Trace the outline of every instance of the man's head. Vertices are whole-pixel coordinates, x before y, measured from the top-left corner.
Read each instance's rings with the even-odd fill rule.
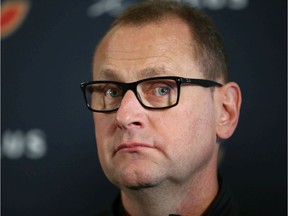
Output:
[[[159,23],[169,21],[173,16],[179,18],[188,25],[191,35],[191,47],[193,51],[193,61],[197,61],[200,69],[206,79],[217,80],[222,79],[225,83],[229,79],[226,55],[223,43],[218,31],[211,20],[201,11],[192,7],[188,4],[176,2],[177,1],[157,0],[155,1],[145,1],[132,7],[127,10],[116,19],[110,28],[123,25],[138,26],[140,27],[152,23]]]
[[[113,26],[105,36],[97,48],[93,61],[93,79],[105,81],[102,86],[89,89],[104,96],[96,100],[104,103],[103,109],[107,109],[107,104],[112,105],[117,97],[121,98],[119,108],[110,113],[95,112],[94,117],[99,158],[103,169],[110,181],[122,189],[137,189],[167,185],[188,185],[198,180],[216,176],[219,143],[217,138],[226,139],[231,136],[237,124],[241,100],[240,91],[236,83],[228,83],[220,87],[205,87],[197,85],[185,84],[180,85],[179,103],[175,107],[164,109],[149,109],[143,106],[140,102],[147,99],[137,95],[138,87],[134,91],[128,90],[122,95],[123,90],[116,85],[107,83],[107,81],[129,83],[148,78],[154,77],[173,76],[198,79],[210,79],[223,83],[227,82],[227,71],[224,52],[219,37],[214,28],[200,12],[185,6],[181,16],[177,15],[181,10],[181,6],[172,2],[167,2],[167,6],[161,2],[146,3],[129,10],[115,22]],[[164,82],[150,83],[144,91],[147,98],[153,97],[154,102],[158,102],[171,96],[176,86]],[[160,5],[167,9],[167,13],[162,12]]]

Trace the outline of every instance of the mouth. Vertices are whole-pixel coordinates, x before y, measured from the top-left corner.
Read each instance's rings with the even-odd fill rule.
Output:
[[[140,152],[141,150],[149,148],[153,148],[154,147],[148,144],[142,143],[123,143],[125,144],[120,144],[116,149],[114,152],[114,155],[119,152],[134,153]]]

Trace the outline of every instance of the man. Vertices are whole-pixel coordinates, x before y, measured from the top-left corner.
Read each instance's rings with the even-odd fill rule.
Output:
[[[201,12],[185,4],[169,1],[150,1],[135,5],[119,17],[97,47],[93,60],[93,81],[81,84],[88,107],[93,111],[99,159],[104,172],[110,181],[120,189],[120,195],[114,206],[107,215],[158,216],[169,215],[195,216],[202,215],[236,215],[235,208],[230,195],[217,172],[217,162],[220,142],[230,137],[236,128],[240,111],[241,99],[240,89],[236,83],[228,81],[228,75],[225,52],[219,34],[209,19]]]

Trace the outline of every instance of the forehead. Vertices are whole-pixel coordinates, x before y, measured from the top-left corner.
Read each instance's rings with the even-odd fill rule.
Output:
[[[172,18],[164,21],[137,26],[133,25],[123,25],[117,26],[108,32],[99,45],[95,54],[93,61],[93,75],[95,79],[114,76],[134,76],[135,78],[140,78],[153,76],[153,74],[180,75],[178,72],[183,71],[189,65],[191,71],[195,65],[193,61],[193,38],[189,26],[181,20],[177,18]],[[174,70],[178,71],[177,74],[171,74]]]

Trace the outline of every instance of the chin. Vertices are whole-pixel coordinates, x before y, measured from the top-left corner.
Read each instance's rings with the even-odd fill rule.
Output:
[[[131,172],[118,173],[118,176],[114,176],[113,180],[116,180],[116,186],[118,186],[121,188],[126,188],[132,190],[139,190],[152,188],[157,186],[161,183],[163,178],[162,179],[158,172],[158,174],[152,173],[151,172],[147,173],[147,169],[146,167],[145,171],[137,170],[129,171]]]

